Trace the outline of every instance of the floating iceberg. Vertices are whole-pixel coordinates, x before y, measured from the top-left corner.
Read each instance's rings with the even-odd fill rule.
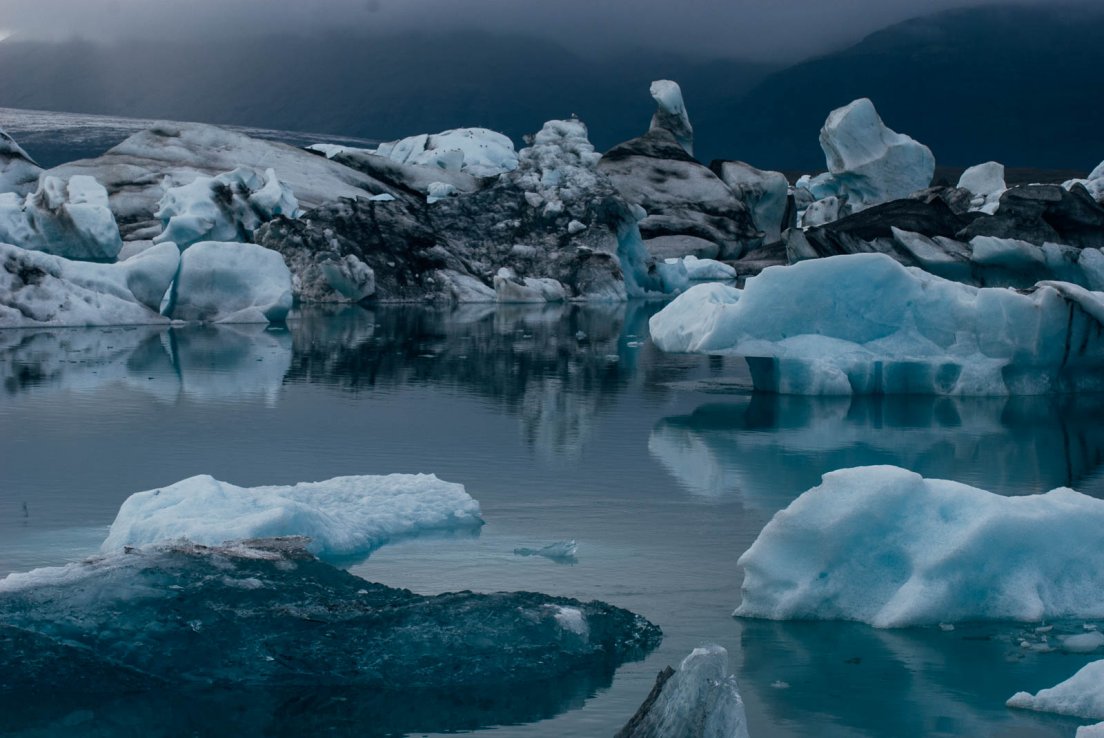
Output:
[[[146,677],[148,689],[164,691],[168,685],[298,688],[321,686],[389,694],[398,705],[447,694],[462,701],[478,692],[511,690],[581,678],[590,688],[626,660],[642,656],[659,642],[660,630],[637,615],[599,602],[584,602],[532,593],[451,593],[428,597],[370,582],[317,560],[302,548],[302,539],[278,539],[219,547],[184,544],[129,549],[63,567],[36,570],[0,579],[0,641],[10,631],[24,635],[22,647],[0,649],[0,695],[29,694],[38,687],[33,674],[69,675],[70,682],[56,685],[58,695],[95,693],[106,687],[86,674],[136,674]],[[91,669],[76,671],[67,666],[75,651]]]
[[[100,261],[114,261],[122,246],[119,229],[109,208],[107,190],[90,176],[74,175],[66,180],[52,176],[43,176],[37,190],[22,199],[12,193],[0,194],[0,243],[9,243],[27,249],[41,251],[70,259]]]
[[[773,619],[854,620],[885,628],[979,620],[1032,621],[1104,616],[1104,502],[1063,487],[1041,495],[1004,497],[951,481],[929,480],[898,467],[882,466],[841,470],[824,475],[820,486],[809,490],[773,517],[738,563],[744,570],[743,599],[735,615]]]
[[[202,241],[248,241],[259,225],[281,215],[294,219],[301,214],[297,201],[290,189],[277,178],[273,169],[269,168],[263,174],[247,168],[240,168],[214,177],[200,176],[187,185],[168,188],[159,202],[156,216],[165,228],[154,242],[173,242],[181,249]]]
[[[1037,394],[1102,388],[1101,365],[1104,360],[1104,295],[1062,282],[1040,282],[1032,291],[973,287],[942,279],[915,268],[906,268],[885,254],[857,254],[804,261],[790,266],[771,267],[747,281],[743,290],[716,284],[696,285],[650,319],[651,336],[663,351],[740,355],[747,357],[756,388],[786,394],[906,393],[976,395]]]
[[[577,544],[575,539],[556,542],[539,548],[521,547],[514,549],[514,554],[519,556],[528,557],[536,556],[546,558],[557,563],[573,564],[577,562]]]
[[[440,481],[436,476],[395,474],[384,476],[353,476],[291,486],[239,487],[202,474],[169,486],[131,495],[122,505],[103,545],[105,553],[129,546],[184,540],[199,544],[216,545],[230,541],[283,536],[303,536],[310,539],[309,551],[329,557],[365,555],[392,539],[428,531],[475,528],[482,524],[479,504],[466,493],[462,485]]]
[[[118,264],[101,264],[73,261],[64,258],[0,243],[0,328],[55,326],[130,325],[167,323],[157,311],[177,272],[180,261],[179,250],[173,244],[161,244]]]
[[[760,170],[746,163],[738,161],[715,161],[709,166],[750,210],[755,226],[764,233],[763,244],[771,244],[780,240],[786,214],[789,189],[789,184],[785,175],[779,172]]]
[[[744,705],[734,676],[728,673],[728,652],[720,645],[707,645],[693,650],[681,663],[677,673],[668,668],[660,673],[655,686],[636,714],[615,738],[748,738],[747,720]]]
[[[1020,691],[1006,702],[1009,707],[1062,714],[1089,719],[1104,719],[1104,660],[1089,663],[1069,679],[1054,687],[1042,690],[1034,695]]]
[[[825,155],[835,194],[846,195],[852,210],[905,197],[930,185],[934,174],[935,161],[930,149],[905,135],[897,133],[886,127],[870,99],[862,98],[830,113],[820,133],[820,143]]]
[[[191,246],[180,255],[180,267],[164,312],[173,319],[197,322],[250,323],[279,322],[284,320],[292,305],[292,284],[290,271],[279,253],[254,244],[238,243],[200,242]]]
[[[969,191],[973,196],[970,209],[980,211],[991,215],[998,209],[1001,195],[1008,189],[1005,180],[1005,168],[1002,164],[995,162],[987,162],[966,169],[960,178],[957,187]]]

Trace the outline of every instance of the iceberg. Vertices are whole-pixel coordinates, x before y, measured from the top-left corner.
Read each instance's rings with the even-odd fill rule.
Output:
[[[903,198],[930,185],[934,175],[935,161],[930,149],[905,135],[897,133],[886,127],[870,99],[861,98],[830,113],[820,133],[820,143],[825,155],[835,194],[845,195],[853,210],[888,201]]]
[[[987,162],[966,169],[960,178],[957,187],[969,191],[973,196],[970,209],[992,215],[999,207],[1001,195],[1008,189],[1005,180],[1005,167],[997,162]]]
[[[28,695],[38,686],[28,678],[38,672],[70,677],[56,694],[89,694],[105,687],[66,666],[75,650],[102,673],[144,675],[149,689],[163,692],[167,686],[269,688],[358,687],[357,692],[390,695],[394,703],[417,705],[420,698],[451,696],[462,701],[489,692],[534,687],[590,675],[587,686],[608,677],[619,664],[649,652],[662,637],[658,628],[641,617],[600,602],[586,602],[534,593],[449,593],[430,597],[370,582],[322,562],[302,548],[302,539],[273,539],[217,547],[183,544],[131,548],[65,566],[9,575],[0,581],[0,635],[12,631],[27,635],[23,647],[0,649],[0,695]]]
[[[556,542],[539,548],[521,547],[514,549],[514,554],[523,557],[542,557],[563,564],[573,564],[577,562],[577,544],[575,539]]]
[[[728,653],[722,646],[711,644],[694,649],[681,663],[677,672],[668,668],[660,673],[655,686],[636,714],[614,738],[743,738],[748,738],[746,712],[735,677],[728,672]]]
[[[184,540],[203,545],[217,545],[232,541],[298,535],[309,539],[309,551],[328,558],[364,555],[393,539],[435,530],[476,529],[482,524],[479,504],[465,492],[463,485],[445,482],[432,475],[393,474],[384,476],[352,476],[290,486],[239,487],[202,474],[168,486],[133,494],[122,505],[101,548],[107,553],[124,547]]]
[[[779,172],[760,170],[746,163],[738,161],[716,161],[711,163],[710,167],[750,210],[755,226],[764,233],[763,242],[768,245],[780,241],[786,215],[789,190],[789,184],[785,175]]]
[[[158,324],[169,322],[157,312],[176,274],[181,260],[179,250],[172,244],[163,244],[147,250],[121,263],[103,264],[73,261],[64,258],[0,243],[0,328]]]
[[[739,289],[718,284],[695,285],[650,319],[651,336],[660,350],[746,356],[757,389],[787,394],[837,394],[902,393],[974,395],[1038,394],[1101,389],[1103,294],[1062,282],[1040,282],[1031,290],[971,287],[901,265],[886,254],[872,253],[823,258],[767,268]]]
[[[18,196],[23,196],[31,193],[35,188],[42,170],[19,144],[0,127],[0,194],[7,193],[13,193]]]
[[[1062,487],[1037,496],[1005,497],[955,482],[927,479],[896,466],[875,466],[840,470],[823,475],[821,485],[806,492],[774,516],[737,563],[744,569],[743,598],[734,615],[777,620],[851,620],[885,628],[985,620],[1027,621],[1104,618],[1104,501]]]
[[[650,130],[661,129],[670,132],[688,155],[693,156],[693,129],[686,110],[680,86],[676,82],[668,80],[658,80],[651,83],[649,91],[658,106],[650,125]]]
[[[193,245],[181,253],[179,270],[163,312],[172,319],[192,322],[247,323],[282,322],[292,307],[292,284],[290,271],[279,253],[254,244],[238,243],[202,242]]]
[[[27,249],[36,250],[75,260],[114,261],[122,246],[119,229],[109,208],[107,190],[90,176],[74,175],[67,180],[52,176],[43,176],[37,189],[22,199],[12,193],[0,194],[0,243],[8,243]]]
[[[289,188],[278,179],[273,168],[266,169],[263,174],[247,168],[240,168],[214,177],[199,176],[187,185],[168,188],[159,202],[155,215],[165,228],[153,241],[158,242],[173,242],[182,250],[200,241],[249,241],[254,231],[262,224],[280,215],[295,219],[301,215],[297,200]]]
[[[1033,695],[1026,692],[1018,692],[1006,702],[1009,707],[1060,714],[1089,719],[1104,719],[1104,659],[1086,665],[1069,679],[1051,688],[1044,689]]]
[[[423,134],[407,137],[396,141],[381,143],[373,153],[399,163],[430,167],[444,170],[465,172],[477,177],[492,177],[516,169],[518,165],[518,155],[510,138],[500,133],[484,128],[475,127],[454,129],[435,134]]]

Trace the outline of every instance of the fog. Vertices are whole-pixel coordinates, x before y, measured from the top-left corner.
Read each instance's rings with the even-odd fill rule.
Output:
[[[1008,0],[743,0],[427,0],[162,0],[1,0],[0,37],[35,40],[80,38],[107,41],[137,37],[173,39],[281,33],[305,33],[330,30],[376,34],[416,31],[434,33],[461,30],[532,34],[552,40],[575,52],[591,56],[633,49],[669,51],[700,58],[730,57],[774,61],[790,61],[839,47],[894,22],[955,7],[1008,4]]]

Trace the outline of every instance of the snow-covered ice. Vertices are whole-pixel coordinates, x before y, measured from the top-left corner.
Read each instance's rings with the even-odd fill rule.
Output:
[[[738,563],[744,570],[743,598],[735,615],[782,620],[853,620],[884,628],[983,620],[1029,621],[1104,618],[1104,501],[1062,487],[1037,496],[1005,497],[952,481],[926,479],[899,467],[875,466],[840,470],[823,475],[821,485],[806,492],[773,517]]]
[[[52,176],[43,176],[37,189],[23,198],[11,193],[0,194],[0,242],[78,260],[114,261],[122,246],[120,231],[108,206],[107,190],[93,178],[85,175],[74,175],[67,180]]]
[[[901,265],[887,255],[874,253],[823,258],[768,269],[747,280],[744,290],[713,283],[693,287],[649,320],[652,338],[661,350],[749,356],[753,379],[758,389],[793,394],[910,393],[976,395],[1037,394],[1098,388],[1099,363],[1104,359],[1101,327],[1104,316],[1104,295],[1062,282],[1041,282],[1033,290],[971,287]]]
[[[478,177],[491,177],[516,169],[518,165],[518,155],[510,138],[500,133],[484,128],[475,127],[454,129],[434,134],[422,134],[408,137],[395,141],[382,143],[373,151],[365,151],[399,163],[431,167],[451,171],[462,171]],[[331,157],[341,152],[333,148],[312,147]]]
[[[164,312],[173,319],[200,322],[245,323],[279,322],[284,320],[292,305],[292,284],[290,271],[279,253],[254,244],[238,243],[200,242],[183,251],[180,257],[180,268]]]
[[[1069,679],[1053,687],[1041,690],[1035,695],[1025,692],[1018,692],[1006,702],[1009,707],[1055,713],[1089,719],[1104,719],[1104,659],[1087,664]]]
[[[1007,188],[1005,181],[1005,168],[1001,163],[991,161],[968,168],[961,176],[957,186],[967,190],[974,195],[971,205],[971,209],[991,214],[995,213],[999,205],[1000,197]]]
[[[130,325],[167,323],[157,311],[177,272],[180,261],[179,250],[172,244],[161,244],[117,264],[101,264],[76,261],[0,243],[0,328],[51,326]]]
[[[183,540],[206,545],[217,545],[231,541],[287,536],[303,536],[312,539],[307,549],[319,555],[333,557],[364,555],[395,538],[427,532],[479,527],[481,523],[479,504],[465,492],[463,485],[445,482],[430,474],[395,474],[383,476],[351,476],[289,486],[240,487],[203,475],[186,479],[172,485],[131,495],[121,506],[102,548],[106,552],[132,546]]]
[[[290,189],[277,178],[274,170],[270,168],[261,173],[247,168],[240,168],[213,177],[199,176],[186,185],[168,188],[159,202],[156,215],[165,229],[154,240],[158,242],[174,242],[181,249],[202,241],[248,241],[257,227],[279,215],[294,218],[301,214],[297,201]]]
[[[846,195],[853,210],[907,196],[930,185],[934,174],[935,161],[930,149],[906,135],[894,132],[885,125],[869,99],[861,98],[830,113],[820,133],[820,140],[836,194]]]
[[[662,685],[658,694],[644,703],[638,712],[619,734],[619,738],[748,738],[746,711],[735,677],[728,672],[728,653],[722,646],[710,644],[695,649],[682,661],[677,672],[670,675]]]

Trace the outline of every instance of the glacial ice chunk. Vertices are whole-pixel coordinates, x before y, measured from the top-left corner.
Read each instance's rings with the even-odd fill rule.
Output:
[[[114,261],[122,246],[121,236],[113,214],[109,209],[106,189],[90,176],[74,175],[67,180],[52,176],[42,177],[38,189],[21,199],[13,193],[0,194],[0,242],[76,260]]]
[[[13,193],[18,196],[24,196],[31,193],[35,188],[42,170],[37,164],[15,140],[0,127],[0,194],[7,193]]]
[[[478,177],[491,177],[516,169],[518,165],[518,155],[511,140],[503,134],[484,128],[475,127],[454,129],[435,134],[422,134],[380,144],[373,153],[399,163],[431,167],[451,171],[462,171]],[[328,157],[335,154],[327,152]]]
[[[539,548],[521,547],[514,549],[514,554],[519,556],[528,557],[536,556],[546,558],[555,562],[572,564],[577,562],[577,542],[572,539],[555,542]]]
[[[144,675],[149,689],[211,684],[240,687],[359,687],[361,692],[388,694],[393,702],[415,711],[420,701],[447,696],[462,703],[484,699],[504,690],[546,689],[564,679],[587,692],[609,678],[616,666],[656,647],[660,629],[633,613],[598,602],[585,602],[533,593],[448,593],[430,597],[372,583],[320,561],[302,548],[302,539],[277,539],[214,547],[185,544],[131,548],[62,567],[37,570],[0,579],[0,644],[11,629],[34,637],[17,649],[0,648],[0,695],[32,691],[29,677],[36,673],[68,675],[70,682],[57,685],[59,694],[97,692],[104,684],[87,681],[92,668],[76,672],[67,666],[76,648],[86,664],[108,674],[122,672]]]
[[[853,210],[883,202],[903,198],[930,185],[934,174],[935,160],[929,149],[906,135],[897,133],[886,127],[870,99],[861,98],[830,113],[820,133],[820,141],[833,182],[838,194],[846,195]]]
[[[497,272],[494,278],[494,288],[496,295],[496,300],[501,303],[528,303],[561,302],[567,299],[567,293],[564,285],[554,278],[525,277],[520,279],[511,269],[504,267]]]
[[[254,244],[237,243],[203,242],[192,245],[180,255],[180,268],[164,313],[172,319],[199,322],[245,323],[282,322],[292,306],[292,284],[290,271],[279,253]]]
[[[994,214],[999,206],[1001,195],[1008,189],[1005,180],[1005,168],[1002,164],[992,161],[967,168],[961,176],[957,186],[967,190],[974,195],[969,209]]]
[[[652,692],[626,726],[617,734],[617,738],[749,738],[745,708],[734,676],[728,673],[728,653],[722,646],[711,644],[694,649],[681,663],[678,671],[674,672],[669,668],[660,673]]]
[[[213,177],[197,176],[190,184],[167,188],[155,214],[164,227],[162,233],[153,240],[157,242],[174,242],[181,249],[202,241],[247,241],[260,225],[280,215],[296,219],[301,213],[297,201],[291,190],[278,179],[273,168],[266,169],[263,174],[247,168],[240,168]]]
[[[123,503],[102,547],[105,553],[131,546],[185,540],[204,545],[217,545],[231,541],[286,536],[302,536],[310,539],[308,550],[326,557],[363,555],[396,538],[436,530],[475,528],[482,524],[479,504],[465,492],[463,485],[445,482],[430,474],[394,474],[383,476],[351,476],[289,486],[240,487],[203,475],[186,479],[169,486],[133,494]]]
[[[743,290],[718,284],[694,286],[650,319],[651,335],[660,350],[747,356],[757,389],[792,394],[905,393],[975,395],[1039,394],[1099,388],[1104,349],[1101,337],[1104,295],[1062,282],[1041,282],[1030,290],[973,287],[946,280],[914,268],[906,268],[885,254],[873,253],[822,258],[768,269],[747,281]]]
[[[658,106],[651,122],[650,129],[663,129],[670,132],[678,143],[689,155],[693,156],[693,129],[686,110],[680,86],[676,82],[669,80],[658,80],[651,83],[649,91]]]
[[[896,466],[875,466],[840,470],[823,475],[821,485],[806,492],[773,517],[738,563],[744,570],[743,598],[734,615],[779,620],[853,620],[884,628],[983,620],[1031,621],[1104,617],[1104,501],[1062,487],[1037,496],[1005,497],[952,481],[927,479]]]
[[[0,243],[0,328],[58,326],[89,326],[158,324],[168,322],[157,311],[177,272],[181,256],[174,244],[164,244],[151,248],[123,262],[112,264],[101,264],[77,261]]]
[[[1104,659],[1086,665],[1069,679],[1051,688],[1044,689],[1033,695],[1026,692],[1019,692],[1007,701],[1007,706],[1017,708],[1068,715],[1089,719],[1104,719]]]

